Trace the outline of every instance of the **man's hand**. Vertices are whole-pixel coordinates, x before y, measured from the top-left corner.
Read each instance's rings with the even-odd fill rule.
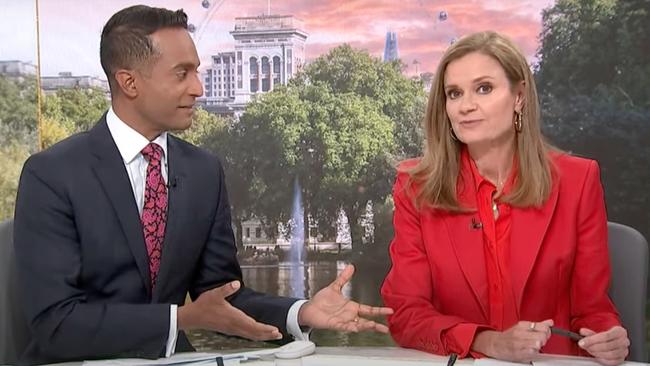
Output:
[[[355,302],[348,299],[343,296],[341,291],[344,285],[349,282],[354,272],[354,266],[348,265],[336,279],[328,286],[322,289],[308,302],[301,307],[298,318],[299,324],[303,326],[307,326],[318,329],[328,329],[351,332],[367,331],[368,330],[384,333],[388,333],[388,328],[384,325],[362,317],[388,315],[393,313],[392,309],[384,307],[373,307]]]
[[[551,333],[550,328],[553,324],[553,320],[549,319],[542,322],[521,321],[510,328],[502,332],[485,330],[477,334],[472,345],[473,350],[484,354],[489,357],[502,360],[516,362],[530,362],[534,357],[546,343],[550,337]]]
[[[586,337],[578,342],[579,346],[593,356],[600,363],[604,365],[618,365],[623,363],[629,352],[629,348],[630,342],[627,335],[627,331],[620,326],[615,326],[607,331],[597,333],[592,330],[585,328],[580,329],[580,334]]]
[[[233,306],[225,299],[239,290],[240,284],[237,280],[220,287],[204,292],[193,302],[178,308],[178,330],[205,329],[216,331],[227,335],[238,336],[252,340],[259,341],[281,339],[282,335],[276,327],[257,322],[240,310]]]

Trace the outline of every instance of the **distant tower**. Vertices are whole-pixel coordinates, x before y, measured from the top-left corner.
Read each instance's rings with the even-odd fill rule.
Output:
[[[393,61],[399,59],[397,39],[397,35],[396,32],[392,32],[388,31],[386,35],[385,47],[384,52],[384,56],[383,58],[385,62]]]

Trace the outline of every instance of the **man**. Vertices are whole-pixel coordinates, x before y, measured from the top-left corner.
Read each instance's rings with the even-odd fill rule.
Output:
[[[119,11],[104,25],[99,54],[111,88],[112,106],[92,130],[72,137],[28,159],[21,177],[15,215],[15,244],[18,272],[24,292],[24,307],[34,337],[23,357],[22,363],[39,363],[104,357],[158,357],[192,349],[182,331],[204,329],[257,340],[303,337],[300,327],[325,328],[349,331],[373,330],[387,333],[387,327],[361,317],[390,314],[391,309],[370,307],[347,300],[341,294],[341,287],[350,279],[354,268],[348,267],[334,283],[318,292],[310,302],[259,294],[242,285],[222,167],[214,156],[167,133],[190,127],[195,99],[203,93],[198,71],[199,58],[187,30],[187,17],[184,12],[136,5]],[[187,292],[195,301],[183,305]]]

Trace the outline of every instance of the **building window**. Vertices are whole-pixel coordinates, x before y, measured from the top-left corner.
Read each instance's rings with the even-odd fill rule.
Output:
[[[293,70],[292,66],[293,64],[292,51],[293,50],[289,49],[285,52],[287,52],[287,59],[286,57],[287,63],[287,75],[290,76],[293,74]]]
[[[279,74],[281,69],[280,58],[279,56],[274,56],[273,59],[273,73],[278,74]]]
[[[261,61],[262,63],[262,74],[268,74],[270,71],[270,66],[268,57],[262,57]]]
[[[257,92],[258,90],[258,79],[256,78],[251,78],[250,81],[250,92],[253,93]]]
[[[245,236],[246,238],[250,238],[250,228],[247,227],[245,230]]]
[[[262,92],[268,92],[270,88],[270,78],[265,77],[265,78],[262,79]]]
[[[258,62],[256,58],[255,57],[251,57],[249,61],[250,61],[250,73],[251,75],[255,75],[258,74]]]
[[[261,229],[262,228],[258,227],[256,228],[255,229],[255,237],[257,238],[261,238]]]

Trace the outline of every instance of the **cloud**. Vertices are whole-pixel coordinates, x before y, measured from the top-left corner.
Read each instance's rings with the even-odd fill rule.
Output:
[[[531,61],[538,47],[538,35],[541,29],[541,10],[553,4],[553,0],[439,0],[271,0],[272,14],[292,15],[304,21],[304,29],[307,33],[306,58],[313,59],[344,42],[365,50],[377,57],[382,57],[386,31],[397,32],[400,57],[408,67],[407,72],[414,73],[413,60],[419,61],[418,72],[434,71],[439,58],[453,39],[472,32],[491,29],[509,35],[519,46]],[[41,20],[43,67],[50,74],[66,70],[76,73],[101,74],[97,54],[101,29],[106,20],[116,11],[133,3],[126,0],[103,2],[72,0],[41,0]],[[232,50],[234,42],[229,32],[233,29],[236,17],[261,15],[267,13],[267,0],[211,0],[212,11],[206,11],[198,0],[157,0],[143,3],[172,9],[183,8],[188,13],[189,21],[201,29],[201,37],[195,36],[201,58],[208,61],[211,54]],[[447,20],[441,20],[438,15],[444,11],[447,15]]]

